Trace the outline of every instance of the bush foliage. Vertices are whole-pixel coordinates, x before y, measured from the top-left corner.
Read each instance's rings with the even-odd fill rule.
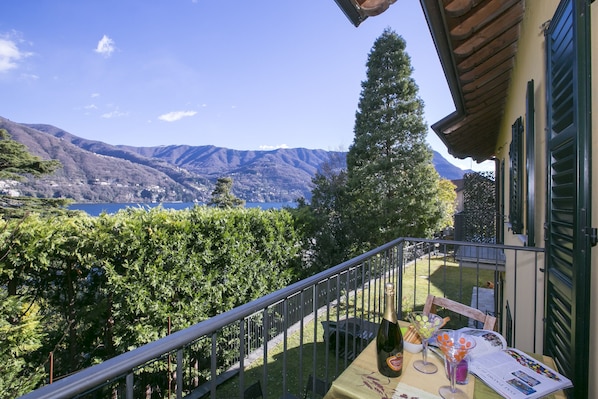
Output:
[[[55,375],[60,376],[81,369],[162,337],[168,333],[169,319],[174,332],[286,286],[296,277],[300,267],[301,243],[290,213],[285,210],[265,211],[245,208],[223,209],[196,206],[190,209],[176,211],[156,208],[150,210],[129,208],[112,215],[106,214],[94,218],[86,215],[45,217],[34,214],[18,221],[0,222],[0,276],[3,295],[21,300],[18,305],[4,307],[2,317],[14,324],[26,324],[38,319],[42,328],[38,331],[32,327],[26,330],[28,337],[14,338],[15,342],[27,341],[35,344],[23,345],[18,357],[24,360],[21,370],[35,370],[38,381],[41,364],[48,370],[48,355],[53,351]],[[16,352],[8,350],[0,350],[0,364],[6,364]]]

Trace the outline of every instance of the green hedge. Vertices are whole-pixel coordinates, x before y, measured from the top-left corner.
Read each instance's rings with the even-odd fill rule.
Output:
[[[286,210],[234,209],[198,207],[178,211],[155,208],[150,210],[129,208],[113,215],[103,214],[97,218],[84,215],[46,218],[35,215],[13,222],[0,221],[0,274],[2,290],[12,297],[29,298],[41,322],[35,328],[42,342],[41,348],[18,354],[32,367],[46,362],[50,351],[54,352],[56,375],[63,375],[101,361],[167,335],[168,318],[172,322],[172,331],[179,330],[288,285],[298,275],[300,268],[301,241],[290,213]],[[13,314],[1,316],[18,320],[22,316]]]

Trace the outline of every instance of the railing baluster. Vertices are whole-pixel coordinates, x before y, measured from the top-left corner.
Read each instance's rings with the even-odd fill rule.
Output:
[[[514,315],[513,320],[513,340],[512,344],[514,348],[516,345],[517,331],[516,327],[517,323],[517,302],[518,270],[518,252],[519,251],[515,250],[514,257],[514,261],[515,265],[514,270],[514,290],[513,299],[514,297],[513,306],[513,311]]]
[[[318,317],[318,291],[319,283],[315,283],[312,294],[313,298],[312,313],[314,316],[314,324],[313,347],[312,372],[314,384],[313,390],[315,393],[315,381],[317,376],[315,372],[317,369],[317,339],[318,325],[317,321]]]
[[[299,360],[299,384],[300,390],[303,385],[303,354],[304,332],[304,325],[305,313],[303,304],[305,299],[305,291],[301,289],[300,298],[300,302],[302,305],[300,309],[300,315],[301,313],[300,321],[300,325]]]
[[[134,374],[135,373],[131,372],[126,375],[126,398],[129,399],[134,399]]]
[[[372,286],[371,282],[373,273],[372,274],[372,269],[370,260],[369,259],[364,262],[367,264],[368,271],[367,286],[368,290],[368,294],[367,309],[368,315],[371,315],[372,313],[371,305],[372,301],[371,294],[372,296],[371,286]],[[378,320],[374,318],[374,322],[378,323]]]
[[[329,344],[330,340],[330,335],[329,331],[324,330],[325,334],[324,338],[325,354],[325,381],[329,382],[329,368],[330,348]],[[330,301],[331,303],[330,294],[330,287],[331,287],[330,283],[331,279],[326,279],[326,322],[329,323],[330,321]]]
[[[268,307],[263,310],[262,331],[263,330],[262,340],[263,356],[263,373],[262,384],[263,398],[267,399],[268,383],[267,373],[268,357],[269,328],[270,325]]]
[[[536,340],[537,334],[537,324],[535,321],[533,324],[533,350],[536,354],[538,352]],[[534,317],[536,317],[537,313],[537,307],[538,289],[538,285],[534,283]],[[538,267],[534,267],[534,280],[538,282]],[[537,265],[538,263],[538,253],[534,253],[535,260],[534,264]]]
[[[184,350],[180,349],[177,352],[177,357],[176,380],[176,395],[177,399],[181,399],[182,398],[183,386],[183,351]]]
[[[283,365],[282,370],[283,386],[282,384],[283,390],[283,394],[287,392],[287,357],[288,347],[287,343],[288,335],[288,329],[289,325],[287,324],[288,312],[288,299],[283,302]]]
[[[217,378],[217,334],[215,331],[212,335],[211,344],[211,371],[210,390],[212,399],[216,399],[216,390],[217,386],[216,382]]]

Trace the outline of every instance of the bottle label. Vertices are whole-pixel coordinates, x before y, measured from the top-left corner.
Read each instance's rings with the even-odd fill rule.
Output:
[[[403,360],[403,356],[400,352],[396,354],[396,355],[388,357],[386,360],[386,362],[388,366],[391,370],[397,371],[397,372],[402,370]]]

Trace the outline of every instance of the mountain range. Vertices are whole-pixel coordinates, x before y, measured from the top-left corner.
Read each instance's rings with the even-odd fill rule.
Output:
[[[233,181],[233,192],[236,196],[249,202],[292,202],[301,197],[311,199],[312,179],[324,163],[336,159],[346,160],[346,152],[299,148],[264,151],[236,150],[208,145],[202,146],[176,145],[149,147],[139,147],[120,145],[112,145],[99,141],[85,139],[50,125],[17,123],[0,117],[0,129],[5,129],[13,139],[25,145],[31,153],[45,159],[57,159],[63,166],[52,175],[34,179],[28,178],[20,182],[12,181],[0,181],[0,193],[50,198],[68,198],[76,202],[205,202],[209,200],[218,177],[231,177]],[[433,163],[441,177],[452,180],[461,179],[467,171],[457,168],[434,150]]]

